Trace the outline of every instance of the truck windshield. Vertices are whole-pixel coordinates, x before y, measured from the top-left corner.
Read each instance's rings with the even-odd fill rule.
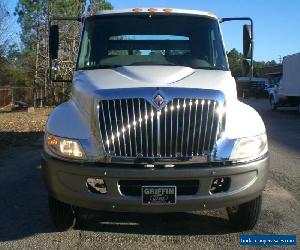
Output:
[[[161,65],[184,66],[194,68],[218,70],[228,70],[228,67],[217,20],[206,17],[202,17],[174,15],[111,15],[95,16],[87,19],[84,30],[77,65],[77,69],[90,69],[111,68],[125,66],[150,65]]]

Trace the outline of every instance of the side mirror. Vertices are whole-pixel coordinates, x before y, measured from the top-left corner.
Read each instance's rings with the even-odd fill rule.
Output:
[[[251,70],[251,60],[247,59],[243,59],[243,66],[242,64],[243,68],[243,75],[247,76]]]
[[[53,59],[57,59],[58,57],[59,39],[59,30],[58,25],[52,25],[50,26],[49,37],[49,50],[50,58]]]
[[[243,55],[245,59],[250,59],[252,58],[253,46],[252,27],[251,25],[244,25],[243,28]]]

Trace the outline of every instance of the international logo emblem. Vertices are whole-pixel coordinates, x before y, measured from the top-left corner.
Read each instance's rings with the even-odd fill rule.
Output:
[[[168,101],[167,99],[162,92],[158,90],[152,97],[151,101],[153,105],[157,110],[161,110],[162,109],[167,105]]]
[[[157,94],[154,98],[153,102],[154,100],[154,102],[157,106],[158,107],[162,106],[162,105],[164,102],[164,98],[159,94]]]

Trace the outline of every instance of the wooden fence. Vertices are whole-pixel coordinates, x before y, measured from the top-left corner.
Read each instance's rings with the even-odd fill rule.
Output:
[[[32,87],[3,87],[1,88],[0,89],[0,107],[2,107],[6,106],[10,104],[15,104],[19,102],[22,102],[32,106],[34,105],[34,91]]]
[[[4,107],[10,104],[26,103],[29,106],[41,107],[46,106],[54,106],[59,104],[69,99],[69,95],[71,90],[71,84],[61,83],[57,83],[50,88],[46,90],[42,88],[24,87],[0,87],[0,107]]]

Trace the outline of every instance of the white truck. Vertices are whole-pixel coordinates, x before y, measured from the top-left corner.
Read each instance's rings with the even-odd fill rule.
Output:
[[[49,118],[45,129],[44,152],[42,156],[42,170],[49,193],[49,207],[53,221],[58,230],[66,230],[74,226],[81,208],[118,212],[164,213],[190,211],[215,208],[227,208],[229,219],[233,226],[239,230],[253,229],[258,219],[262,200],[261,195],[266,183],[269,163],[267,136],[263,121],[254,109],[238,101],[235,82],[230,72],[220,29],[220,23],[235,20],[253,21],[249,18],[227,18],[219,19],[211,13],[191,10],[151,8],[147,9],[133,9],[104,11],[85,18],[77,64],[73,78],[73,86],[71,99],[55,108]],[[253,25],[244,25],[244,44],[245,70],[251,69],[253,52]],[[58,25],[50,27],[50,56],[55,59],[58,55]]]
[[[279,107],[297,107],[300,113],[300,53],[295,53],[297,54],[290,55],[283,58],[283,74],[281,79],[279,83],[274,88],[270,89],[269,94],[270,105],[272,110],[276,110]]]

